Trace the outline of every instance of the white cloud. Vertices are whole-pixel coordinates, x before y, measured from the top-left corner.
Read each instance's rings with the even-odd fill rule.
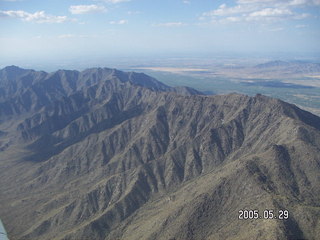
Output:
[[[189,0],[183,0],[183,3],[186,4],[190,4],[192,2]]]
[[[227,17],[225,20],[228,22],[237,22],[241,21],[241,18],[239,17]]]
[[[181,22],[169,22],[165,23],[161,23],[153,25],[155,26],[164,27],[178,27],[186,25],[187,24],[185,24]]]
[[[295,17],[294,15],[293,19],[298,20],[304,19],[310,17],[311,15],[307,13],[304,13],[300,14],[295,14]]]
[[[312,1],[314,5],[320,5],[320,0],[314,0]]]
[[[282,31],[285,29],[281,27],[279,27],[277,28],[269,29],[270,32],[277,32]]]
[[[137,15],[141,13],[140,11],[128,11],[127,14],[130,15]]]
[[[244,22],[253,21],[258,22],[283,21],[291,19],[297,20],[305,18],[311,15],[304,13],[300,13],[297,9],[307,5],[315,5],[320,4],[320,0],[284,0],[280,1],[276,0],[237,0],[236,5],[230,7],[225,4],[220,5],[218,8],[208,12],[204,12],[199,19],[201,21],[205,21],[209,19],[211,23],[221,23],[240,22]]]
[[[105,2],[115,4],[123,2],[128,2],[132,0],[102,0]]]
[[[104,6],[100,6],[92,4],[93,5],[76,5],[70,6],[69,11],[73,14],[85,14],[90,13],[105,12],[107,10]]]
[[[76,38],[78,39],[83,38],[81,39],[88,38],[96,38],[99,36],[97,35],[84,35],[74,34],[66,33],[68,34],[63,34],[56,36],[56,38],[63,39],[72,39]]]
[[[306,28],[308,26],[303,24],[299,24],[294,27],[296,28]]]
[[[309,1],[305,0],[291,0],[293,1],[289,2],[289,5],[295,6],[299,5],[303,5],[307,3]]]
[[[237,5],[233,7],[227,7],[227,5],[225,4],[223,4],[219,6],[218,9],[208,12],[203,13],[203,16],[211,16],[209,17],[219,16],[223,17],[224,16],[228,16],[242,14],[251,12],[257,9],[255,5]]]
[[[111,21],[108,23],[112,24],[114,24],[121,25],[126,24],[129,22],[127,20],[123,19],[124,20],[115,21]]]
[[[316,5],[320,5],[320,0],[291,0],[289,3],[289,5],[294,6],[309,5],[309,6]]]
[[[16,18],[20,19],[24,21],[40,23],[60,23],[65,22],[69,19],[65,16],[58,16],[48,15],[44,12],[46,11],[38,11],[34,13],[30,13],[20,10],[15,11],[11,10],[7,11],[0,11],[0,17],[7,17]]]
[[[253,4],[275,6],[291,6],[308,5],[320,5],[320,0],[280,0],[282,1],[276,0],[237,0],[237,4]]]
[[[62,34],[64,35],[59,35],[58,38],[63,39],[72,38],[77,37],[73,34]]]
[[[240,4],[253,4],[260,3],[258,4],[265,3],[270,3],[278,1],[276,0],[238,0],[237,3]]]
[[[253,12],[249,14],[249,17],[272,17],[283,16],[292,15],[293,13],[288,9],[283,9],[271,8],[267,8],[259,11]]]

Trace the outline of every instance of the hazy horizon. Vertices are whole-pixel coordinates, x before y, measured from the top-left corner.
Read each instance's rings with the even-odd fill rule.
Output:
[[[50,2],[35,0],[0,0],[0,25],[2,30],[0,35],[1,67],[16,64],[24,67],[59,66],[71,67],[77,62],[89,66],[93,65],[110,64],[132,59],[136,62],[140,59],[180,57],[212,57],[221,55],[266,56],[290,56],[294,58],[315,57],[319,56],[320,23],[319,14],[320,0],[289,0],[279,1],[271,0],[201,1],[171,0],[154,2],[143,0],[75,0]]]

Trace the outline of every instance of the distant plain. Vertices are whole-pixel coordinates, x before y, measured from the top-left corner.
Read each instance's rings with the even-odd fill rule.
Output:
[[[144,65],[129,67],[128,70],[143,72],[169,85],[174,86],[184,85],[195,88],[207,94],[224,94],[232,92],[242,93],[251,96],[260,93],[272,97],[278,98],[298,106],[319,116],[320,116],[320,64],[308,61],[268,61],[267,59],[251,60],[230,60],[226,61],[210,60],[206,61],[202,60],[198,62],[194,59],[180,61],[165,61],[154,64]]]

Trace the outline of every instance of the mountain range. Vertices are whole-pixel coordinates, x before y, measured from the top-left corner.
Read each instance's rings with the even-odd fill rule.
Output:
[[[271,61],[254,66],[253,69],[263,72],[266,71],[280,71],[284,73],[285,74],[316,74],[320,72],[320,64],[318,63],[313,63],[305,61],[285,61],[278,60],[274,61]]]
[[[66,240],[97,239],[313,239],[320,239],[320,118],[291,104],[258,94],[254,97],[238,94],[217,95],[207,96],[194,89],[186,87],[170,87],[144,74],[105,68],[94,68],[81,71],[60,70],[52,73],[30,70],[11,66],[0,70],[0,216],[10,239],[62,239]],[[261,219],[239,219],[240,210],[259,210]],[[287,211],[290,216],[286,219],[264,219],[263,213],[270,210],[279,218],[281,211]]]

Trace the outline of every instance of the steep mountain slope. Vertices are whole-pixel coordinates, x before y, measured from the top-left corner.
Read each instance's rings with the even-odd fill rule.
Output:
[[[198,95],[196,91],[188,88],[171,88],[143,74],[127,73],[109,69],[90,69],[82,72],[72,71],[59,71],[51,74],[10,67],[0,71],[0,89],[3,93],[1,101],[0,131],[0,216],[6,226],[10,239],[304,239],[318,239],[320,235],[320,118],[287,103],[260,95],[253,97],[236,94],[213,96]],[[289,210],[289,220],[265,219],[238,220],[240,209],[259,210],[261,215],[265,209]],[[5,90],[10,84],[11,90]]]

